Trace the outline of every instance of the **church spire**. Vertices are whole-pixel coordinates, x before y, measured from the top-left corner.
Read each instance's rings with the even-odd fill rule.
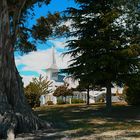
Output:
[[[55,46],[52,46],[51,51],[51,64],[49,68],[47,69],[47,73],[46,73],[48,77],[49,80],[55,80],[55,82],[58,78],[58,72],[59,70],[56,64],[55,53]]]
[[[53,46],[52,49],[52,64],[55,65],[56,65],[55,52],[55,46]]]
[[[51,64],[49,68],[50,69],[57,69],[58,70],[57,64],[56,64],[55,51],[55,46],[52,46],[51,53]]]

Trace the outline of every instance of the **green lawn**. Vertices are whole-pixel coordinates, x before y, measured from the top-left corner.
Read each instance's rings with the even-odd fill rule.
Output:
[[[103,104],[96,104],[88,106],[84,105],[85,104],[81,104],[79,105],[63,105],[49,106],[37,108],[35,111],[39,116],[40,118],[52,123],[52,124],[55,129],[51,131],[53,132],[49,132],[48,131],[49,135],[43,138],[46,139],[52,139],[52,140],[65,138],[69,140],[74,139],[76,140],[81,139],[102,140],[106,139],[106,140],[110,139],[114,140],[123,140],[127,139],[131,140],[136,139],[140,140],[140,107],[136,107],[128,106],[124,104],[114,104],[111,112],[107,112],[105,109],[105,105]]]

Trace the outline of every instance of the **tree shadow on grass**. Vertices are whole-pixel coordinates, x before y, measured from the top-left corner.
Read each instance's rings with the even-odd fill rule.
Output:
[[[69,139],[74,138],[78,138],[84,136],[89,136],[95,134],[99,134],[103,132],[111,131],[116,130],[127,130],[128,128],[135,127],[139,127],[140,123],[139,121],[140,119],[140,111],[139,107],[125,106],[115,106],[113,107],[111,112],[106,111],[104,105],[99,105],[101,106],[95,105],[88,106],[84,105],[79,105],[81,106],[68,106],[66,107],[60,106],[48,108],[46,107],[45,109],[36,111],[40,118],[49,122],[52,122],[53,126],[56,130],[53,131],[55,132],[43,132],[43,131],[37,136],[33,138],[36,139],[41,140],[50,139],[55,140],[65,138]],[[139,133],[136,134],[132,132],[133,133],[129,135],[125,134],[124,135],[128,137],[134,137],[135,134],[138,138],[140,135]]]
[[[18,135],[19,136],[15,139],[18,140],[54,140],[59,139],[59,140],[64,137],[66,137],[64,135],[60,134],[57,132],[55,131],[57,130],[38,130],[40,131],[36,131],[31,133],[26,133]]]

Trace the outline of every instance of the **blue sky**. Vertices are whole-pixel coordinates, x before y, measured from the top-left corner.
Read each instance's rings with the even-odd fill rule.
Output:
[[[68,63],[68,62],[70,59],[70,57],[68,56],[62,57],[62,55],[61,55],[66,49],[64,48],[66,39],[64,38],[58,38],[58,39],[47,41],[46,43],[42,44],[38,43],[37,46],[37,52],[31,52],[31,53],[20,56],[19,53],[15,53],[16,60],[16,64],[19,72],[23,79],[24,84],[27,85],[33,77],[36,77],[40,75],[41,74],[45,76],[45,74],[43,70],[44,69],[48,68],[51,63],[51,47],[54,45],[56,49],[55,53],[56,61],[58,65],[59,68],[63,68],[67,67]],[[41,16],[46,16],[48,11],[52,12],[52,13],[57,11],[62,12],[60,11],[66,10],[67,7],[74,7],[78,6],[74,3],[74,0],[52,0],[50,4],[47,6],[44,5],[40,8],[36,6],[34,10],[35,14],[34,18],[33,19],[29,18],[27,21],[27,25],[30,26],[31,26],[37,21],[35,20]]]

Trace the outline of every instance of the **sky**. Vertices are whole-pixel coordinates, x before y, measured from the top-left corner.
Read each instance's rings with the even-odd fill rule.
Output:
[[[20,54],[16,52],[15,55],[15,59],[16,65],[20,74],[23,78],[23,80],[24,86],[28,85],[30,81],[31,81],[33,77],[38,77],[41,73],[44,77],[45,75],[45,69],[49,68],[52,62],[52,47],[55,46],[55,56],[57,65],[60,69],[62,68],[66,68],[69,64],[69,60],[71,59],[69,55],[63,56],[62,54],[66,51],[65,44],[66,46],[65,42],[68,40],[64,38],[58,38],[54,40],[50,40],[43,44],[38,43],[37,46],[37,51],[35,52],[31,52],[27,54],[21,55]],[[35,20],[41,16],[43,16],[47,15],[48,10],[49,11],[53,13],[54,12],[58,11],[60,12],[64,10],[68,7],[74,7],[78,6],[74,3],[74,0],[52,0],[50,4],[47,6],[42,6],[41,8],[35,7],[34,11],[35,13],[35,17],[32,19],[28,19],[26,24],[28,24],[28,26],[31,26],[37,21]]]

